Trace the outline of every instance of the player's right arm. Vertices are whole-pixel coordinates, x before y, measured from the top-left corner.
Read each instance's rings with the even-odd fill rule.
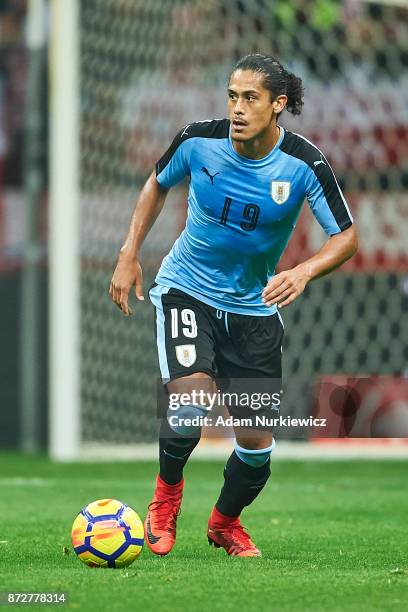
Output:
[[[135,286],[135,293],[138,300],[144,300],[142,284],[143,280],[142,270],[139,259],[140,247],[163,207],[168,190],[158,183],[155,170],[149,177],[144,186],[135,205],[126,239],[120,251],[116,267],[109,288],[109,293],[112,299],[127,317],[131,312],[128,303],[128,298],[131,287]]]
[[[131,287],[135,285],[135,293],[138,300],[144,300],[142,286],[142,270],[139,259],[139,252],[146,235],[153,225],[163,206],[169,189],[190,173],[190,159],[193,142],[188,131],[189,125],[179,131],[168,149],[156,164],[155,170],[151,174],[143,188],[138,199],[132,216],[128,233],[125,242],[120,251],[117,264],[110,284],[109,293],[112,299],[126,316],[132,313],[128,305],[128,298]]]

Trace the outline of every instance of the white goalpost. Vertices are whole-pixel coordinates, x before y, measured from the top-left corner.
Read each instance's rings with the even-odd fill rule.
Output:
[[[79,327],[80,317],[79,290],[80,283],[79,234],[79,67],[78,0],[51,0],[50,5],[50,172],[49,230],[49,392],[50,403],[49,420],[49,448],[51,457],[58,460],[70,460],[78,457],[80,433],[80,357]]]

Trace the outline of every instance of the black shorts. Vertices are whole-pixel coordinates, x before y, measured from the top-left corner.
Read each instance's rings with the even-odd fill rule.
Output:
[[[154,283],[149,291],[150,298],[156,309],[156,336],[160,369],[163,383],[198,372],[206,373],[216,380],[237,379],[273,379],[275,390],[281,387],[282,369],[282,346],[284,331],[280,315],[276,313],[269,316],[259,316],[235,314],[208,305],[178,289],[161,286]],[[238,414],[238,409],[232,410],[230,405],[230,412]]]

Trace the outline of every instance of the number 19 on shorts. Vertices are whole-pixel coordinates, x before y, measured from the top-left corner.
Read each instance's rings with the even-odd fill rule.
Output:
[[[195,314],[193,310],[186,308],[180,310],[176,308],[171,308],[171,322],[172,338],[178,338],[181,331],[184,337],[191,338],[197,338],[197,326]]]

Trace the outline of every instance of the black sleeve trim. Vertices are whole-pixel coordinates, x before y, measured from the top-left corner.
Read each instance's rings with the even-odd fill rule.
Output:
[[[180,145],[185,141],[191,138],[197,137],[206,138],[214,138],[219,139],[228,138],[230,122],[228,119],[217,119],[213,120],[210,120],[195,122],[188,125],[178,132],[170,146],[164,154],[156,163],[156,177],[163,171],[170,161]]]
[[[327,160],[320,150],[301,136],[287,131],[280,147],[280,149],[284,152],[304,161],[311,169],[322,186],[323,192],[329,207],[341,231],[343,231],[353,224],[345,204],[334,174]]]

